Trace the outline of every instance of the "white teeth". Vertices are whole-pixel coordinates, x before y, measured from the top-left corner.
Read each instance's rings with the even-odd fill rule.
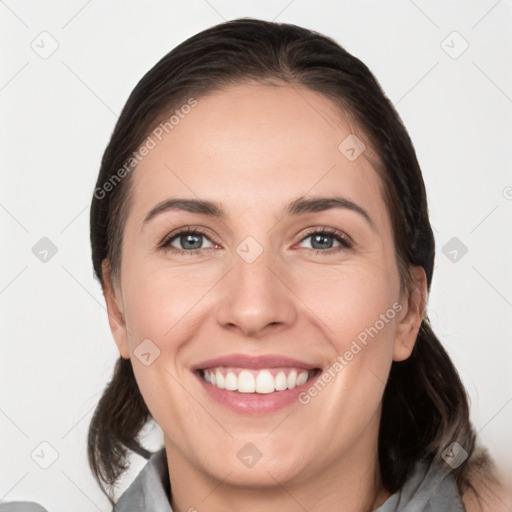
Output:
[[[256,380],[256,384],[255,388],[256,392],[264,394],[270,393],[274,392],[275,388],[275,382],[274,378],[271,373],[267,370],[263,370],[258,373]]]
[[[222,389],[226,388],[225,387],[225,379],[219,369],[217,369],[215,373],[216,382],[216,386]]]
[[[275,380],[275,390],[279,391],[287,389],[288,385],[287,378],[284,372],[280,372],[276,375]]]
[[[238,379],[238,391],[242,393],[253,393],[255,390],[255,381],[253,375],[248,370],[244,370],[239,373]]]
[[[308,375],[306,372],[301,372],[297,377],[296,381],[296,385],[299,386],[303,384],[307,381]]]
[[[292,389],[303,384],[309,379],[310,375],[307,370],[297,372],[294,368],[287,376],[284,371],[279,371],[274,377],[269,369],[260,370],[257,374],[251,371],[245,369],[240,371],[238,376],[232,371],[228,371],[225,376],[219,368],[206,370],[202,373],[205,381],[221,389],[243,393],[253,393],[268,394],[277,391],[282,391],[288,389]]]
[[[227,390],[234,391],[238,389],[238,380],[234,373],[230,372],[228,372],[225,379],[225,389]]]
[[[292,370],[288,376],[287,380],[288,384],[288,389],[292,389],[296,387],[297,375],[297,374],[296,370]]]

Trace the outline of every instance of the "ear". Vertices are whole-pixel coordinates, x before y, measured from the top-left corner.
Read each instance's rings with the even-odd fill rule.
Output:
[[[105,298],[110,328],[121,357],[125,359],[130,359],[130,352],[127,333],[126,323],[124,315],[124,308],[120,291],[114,284],[111,277],[111,269],[109,261],[105,259],[102,264],[103,292]]]
[[[407,359],[410,355],[412,351],[426,310],[428,291],[426,274],[422,266],[412,266],[410,269],[413,282],[410,293],[404,291],[405,299],[400,303],[404,306],[396,328],[395,338],[393,352],[393,361],[401,361]]]

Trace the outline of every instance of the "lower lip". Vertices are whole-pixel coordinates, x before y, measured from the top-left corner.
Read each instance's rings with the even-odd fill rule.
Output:
[[[212,399],[237,413],[252,415],[256,415],[270,413],[280,410],[298,401],[298,395],[310,387],[315,380],[322,374],[319,372],[303,384],[294,388],[265,394],[257,393],[244,393],[222,389],[205,381],[198,372],[194,372],[205,390]]]

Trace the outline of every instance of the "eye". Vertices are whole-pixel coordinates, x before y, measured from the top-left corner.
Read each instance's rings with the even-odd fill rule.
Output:
[[[317,253],[331,254],[342,250],[351,248],[352,244],[349,238],[342,232],[334,228],[322,227],[324,228],[316,228],[310,231],[301,241],[302,242],[308,239],[311,239],[311,249]],[[339,243],[338,247],[333,247],[333,239]]]
[[[176,232],[174,232],[167,236],[159,246],[160,249],[167,249],[179,252],[177,253],[192,255],[197,254],[202,250],[215,248],[217,244],[213,243],[209,238],[204,231],[199,228],[189,226]],[[206,239],[205,238],[213,244],[211,247],[203,247],[203,243],[202,239]],[[175,244],[179,244],[177,248]]]
[[[207,236],[206,232],[199,228],[190,226],[171,233],[159,244],[158,248],[189,255],[199,254],[202,250],[215,248],[219,246]],[[351,248],[352,244],[349,238],[342,232],[334,228],[323,227],[310,230],[308,234],[302,238],[301,242],[311,238],[311,245],[310,249],[315,251],[315,253],[331,254],[342,250]],[[212,245],[209,247],[203,247],[203,239],[207,239]],[[337,242],[339,246],[333,247],[333,240]],[[175,244],[179,244],[177,248]]]

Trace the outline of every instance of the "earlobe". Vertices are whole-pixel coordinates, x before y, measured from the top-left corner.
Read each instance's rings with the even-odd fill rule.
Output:
[[[426,275],[422,266],[414,266],[410,268],[413,281],[413,285],[404,305],[403,315],[397,324],[393,352],[393,361],[401,361],[407,359],[410,355],[414,347],[425,313],[427,302],[428,291]]]
[[[111,269],[109,261],[105,259],[102,264],[103,292],[106,304],[110,328],[121,357],[125,359],[130,359],[130,354],[126,324],[124,314],[124,308],[122,303],[120,291],[116,289],[111,277]]]

